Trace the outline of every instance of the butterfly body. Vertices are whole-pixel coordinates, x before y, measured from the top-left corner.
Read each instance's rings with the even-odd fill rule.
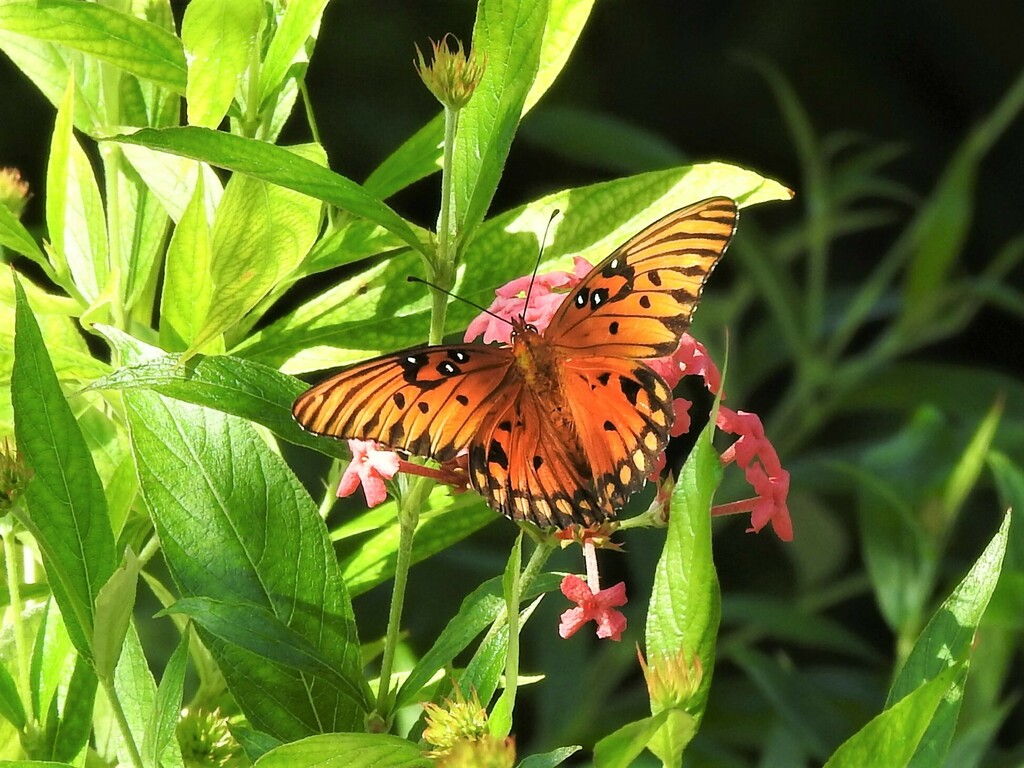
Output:
[[[672,393],[665,381],[642,361],[673,354],[689,322],[706,278],[723,253],[735,228],[736,204],[725,198],[713,198],[665,216],[629,240],[593,269],[563,300],[543,332],[526,322],[524,314],[513,318],[509,345],[468,344],[419,347],[361,363],[310,389],[296,401],[292,414],[309,431],[339,438],[375,440],[390,448],[447,462],[468,453],[469,481],[494,509],[513,519],[530,520],[542,526],[588,525],[611,517],[646,480],[667,443],[673,420]]]

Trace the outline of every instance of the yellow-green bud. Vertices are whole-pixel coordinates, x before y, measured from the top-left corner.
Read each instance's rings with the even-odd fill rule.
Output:
[[[434,56],[428,65],[418,46],[416,46],[417,60],[413,62],[417,72],[431,93],[446,107],[453,110],[459,110],[468,102],[481,79],[485,69],[485,62],[478,61],[473,53],[464,53],[461,42],[451,34],[446,34],[439,42],[431,41]]]

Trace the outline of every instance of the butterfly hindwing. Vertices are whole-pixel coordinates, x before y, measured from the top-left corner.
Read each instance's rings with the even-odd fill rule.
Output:
[[[375,440],[390,448],[445,461],[453,460],[459,451],[467,447],[492,409],[496,393],[506,391],[513,385],[505,380],[513,362],[509,347],[474,345],[454,345],[416,348],[374,359],[344,370],[304,393],[293,405],[293,415],[302,426],[312,432],[341,439]]]
[[[492,420],[469,450],[469,471],[472,484],[487,500],[492,507],[513,519],[531,521],[541,527],[566,527],[574,523],[589,525],[602,520],[613,511],[598,500],[588,462],[572,431],[560,430],[554,426],[548,406],[527,388],[522,388],[516,396],[494,412]]]
[[[688,326],[706,280],[725,250],[734,232],[738,216],[736,204],[728,198],[711,198],[665,216],[630,239],[594,268],[564,300],[552,319],[545,335],[548,342],[580,353],[642,359],[661,357],[673,353]]]
[[[564,378],[566,397],[574,415],[579,441],[588,458],[595,495],[607,509],[616,509],[624,505],[632,493],[642,487],[656,466],[657,457],[666,447],[673,420],[672,391],[660,376],[641,362],[605,357],[581,357],[566,362]]]

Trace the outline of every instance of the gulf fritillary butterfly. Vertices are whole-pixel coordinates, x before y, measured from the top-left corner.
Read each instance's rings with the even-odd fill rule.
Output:
[[[543,527],[593,524],[612,516],[645,481],[668,442],[673,416],[671,388],[643,361],[673,354],[698,303],[703,286],[734,234],[738,213],[734,200],[716,196],[666,215],[627,241],[588,273],[564,299],[542,334],[521,315],[512,318],[511,344],[464,344],[416,347],[358,364],[309,389],[294,402],[293,414],[299,424],[313,433],[344,439],[374,440],[392,449],[447,462],[468,451],[469,481],[491,507],[514,520],[529,520]]]

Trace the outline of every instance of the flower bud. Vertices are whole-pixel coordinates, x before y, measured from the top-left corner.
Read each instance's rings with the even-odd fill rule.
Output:
[[[434,756],[447,755],[459,742],[478,741],[489,735],[487,713],[480,703],[475,691],[470,699],[467,699],[456,684],[454,691],[454,698],[444,700],[443,705],[428,703],[424,705],[427,726],[423,733],[423,739],[433,748],[430,754]]]
[[[684,649],[672,656],[654,656],[648,666],[638,647],[637,654],[648,688],[653,711],[675,708],[685,709],[699,689],[702,678],[702,668],[699,658],[695,655],[688,655]]]
[[[32,470],[25,462],[23,456],[5,439],[0,449],[0,517],[7,514],[14,506],[18,499],[24,491],[33,474]]]
[[[417,61],[413,61],[418,74],[432,94],[448,109],[459,110],[468,102],[481,79],[485,69],[485,62],[481,62],[471,53],[464,53],[461,42],[452,35],[447,34],[438,42],[431,40],[433,59],[428,65],[420,49],[416,46]],[[454,48],[449,40],[454,41]]]
[[[28,183],[22,179],[18,169],[9,167],[0,169],[0,205],[7,207],[16,218],[20,218],[30,196]]]

